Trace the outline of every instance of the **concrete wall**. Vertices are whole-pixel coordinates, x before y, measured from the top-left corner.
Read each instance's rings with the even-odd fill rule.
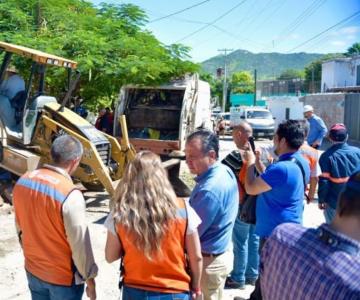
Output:
[[[339,93],[328,93],[324,94],[316,94],[304,96],[299,99],[304,105],[313,105],[315,114],[321,117],[324,121],[327,127],[330,128],[333,124],[338,123],[344,123],[344,114],[345,94]]]

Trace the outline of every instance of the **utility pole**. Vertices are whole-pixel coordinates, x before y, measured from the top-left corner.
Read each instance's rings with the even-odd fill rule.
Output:
[[[254,69],[254,94],[253,105],[256,106],[256,97],[257,95],[256,96],[257,90],[256,92],[257,88],[257,71],[258,70]]]
[[[314,65],[312,68],[312,94],[316,93],[315,92],[314,77]]]
[[[227,96],[227,63],[226,59],[227,53],[233,51],[233,49],[229,49],[226,48],[222,49],[218,49],[219,52],[224,52],[224,71],[223,88],[223,98],[222,107],[222,111],[225,112],[225,108]]]

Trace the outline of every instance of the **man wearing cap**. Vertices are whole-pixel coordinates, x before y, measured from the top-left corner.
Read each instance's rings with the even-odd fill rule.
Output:
[[[279,225],[268,239],[263,248],[261,256],[261,288],[263,298],[274,300],[291,299],[295,300],[306,299],[325,299],[329,300],[346,299],[360,299],[360,202],[360,168],[350,178],[339,198],[335,217],[330,224],[324,224],[317,228],[305,228],[298,224],[290,223]]]
[[[344,124],[335,124],[330,129],[328,136],[333,145],[321,155],[319,162],[322,173],[319,178],[319,187],[318,192],[319,204],[319,208],[324,210],[325,219],[327,223],[330,223],[334,217],[336,212],[337,200],[340,193],[344,188],[347,181],[348,181],[349,177],[360,164],[360,149],[356,147],[350,146],[346,143],[348,135],[347,130]]]
[[[314,114],[314,110],[312,106],[310,105],[305,105],[304,108],[304,116],[308,121],[310,125],[310,128],[309,133],[307,139],[308,144],[314,148],[317,149],[320,147],[323,139],[326,135],[327,133],[327,129],[325,124],[323,120],[318,116]]]

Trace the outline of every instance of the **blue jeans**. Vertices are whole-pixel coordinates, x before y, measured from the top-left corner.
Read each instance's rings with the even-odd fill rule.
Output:
[[[174,293],[174,294],[149,291],[144,290],[130,287],[124,285],[122,293],[122,299],[125,300],[189,300],[190,296],[188,292],[182,293]]]
[[[57,285],[45,282],[28,272],[26,272],[32,300],[81,300],[84,290],[84,284],[78,285],[73,284],[72,286],[67,286]]]
[[[237,282],[241,283],[245,283],[245,279],[250,280],[256,279],[258,277],[259,257],[259,237],[255,233],[255,225],[253,225],[242,222],[238,216],[235,221],[232,238],[233,239],[234,263],[233,270],[231,274],[231,279]]]
[[[336,214],[336,209],[332,208],[328,204],[324,210],[324,214],[325,218],[327,224],[330,224],[334,218]]]

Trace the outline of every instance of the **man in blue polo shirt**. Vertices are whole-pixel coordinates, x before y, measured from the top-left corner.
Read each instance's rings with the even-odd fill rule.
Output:
[[[326,136],[327,132],[327,128],[324,122],[320,117],[315,114],[314,115],[314,110],[312,106],[310,105],[305,105],[304,108],[304,117],[308,120],[310,127],[310,128],[307,139],[308,144],[314,148],[317,149],[321,146],[323,138]]]
[[[279,158],[277,162],[268,166],[266,170],[259,177],[255,177],[254,173],[255,163],[255,155],[250,151],[246,151],[244,159],[247,161],[247,173],[245,181],[245,188],[247,193],[253,195],[260,195],[257,197],[256,216],[256,232],[260,237],[260,252],[265,242],[277,225],[284,223],[302,223],[302,219],[305,185],[309,182],[310,173],[309,164],[298,151],[304,140],[304,132],[301,122],[294,120],[287,120],[279,125],[274,138],[274,142],[275,152]],[[258,279],[255,289],[250,299],[261,299],[260,282]]]
[[[222,293],[227,275],[231,272],[233,265],[233,255],[231,247],[232,233],[239,206],[239,195],[237,181],[234,174],[229,168],[218,161],[219,144],[218,137],[212,132],[205,130],[200,130],[191,134],[187,139],[185,147],[186,159],[190,172],[196,175],[195,181],[197,183],[190,197],[190,203],[200,217],[202,222],[198,228],[203,259],[203,269],[201,281],[201,286],[204,297],[204,300],[222,299]]]

